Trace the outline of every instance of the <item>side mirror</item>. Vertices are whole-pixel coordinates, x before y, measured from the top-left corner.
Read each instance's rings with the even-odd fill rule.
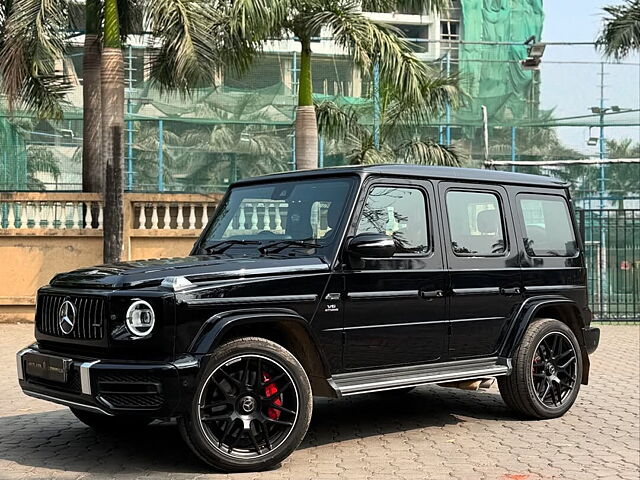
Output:
[[[358,258],[390,258],[395,254],[396,250],[395,242],[393,238],[384,234],[378,233],[361,233],[352,238],[347,245],[347,253]]]

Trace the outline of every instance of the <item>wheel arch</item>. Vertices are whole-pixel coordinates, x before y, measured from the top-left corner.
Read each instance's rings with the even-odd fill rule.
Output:
[[[586,326],[578,305],[572,300],[562,296],[541,296],[528,298],[517,313],[501,353],[503,357],[512,358],[516,350],[519,346],[526,330],[531,323],[539,318],[550,318],[558,320],[568,326],[574,334],[579,344],[581,355],[583,361],[582,384],[588,383],[590,365],[589,358],[585,344],[582,328]]]
[[[264,338],[279,344],[291,352],[300,362],[308,376],[314,395],[336,397],[335,391],[326,380],[330,377],[330,370],[327,362],[318,346],[315,336],[308,323],[303,317],[292,309],[269,309],[235,310],[214,315],[205,322],[189,347],[190,353],[201,356],[211,354],[216,347],[233,339],[247,336]]]

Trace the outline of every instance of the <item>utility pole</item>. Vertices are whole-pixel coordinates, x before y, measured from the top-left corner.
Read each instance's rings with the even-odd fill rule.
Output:
[[[373,66],[373,101],[374,107],[373,130],[373,140],[375,149],[380,151],[380,117],[381,113],[380,94],[380,89],[379,66],[378,60],[376,60]]]
[[[605,114],[606,112],[604,105],[605,98],[604,97],[604,79],[605,75],[604,68],[604,62],[600,63],[600,91],[599,128],[599,158],[602,162],[599,166],[599,172],[600,176],[599,180],[600,214],[600,273],[601,277],[600,282],[600,306],[601,314],[604,314],[607,308],[607,301],[604,300],[609,298],[607,244],[606,246],[607,235],[605,225],[605,207],[606,167],[603,161],[606,156],[606,151],[604,129]]]

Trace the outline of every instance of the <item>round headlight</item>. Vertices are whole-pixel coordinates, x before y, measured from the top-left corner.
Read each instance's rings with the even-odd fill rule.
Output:
[[[151,333],[155,323],[155,315],[151,306],[148,302],[141,300],[135,300],[130,306],[127,311],[126,318],[126,325],[129,331],[134,335],[140,337],[145,337]]]

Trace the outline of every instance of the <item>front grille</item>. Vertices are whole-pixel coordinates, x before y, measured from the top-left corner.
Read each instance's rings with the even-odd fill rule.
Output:
[[[108,372],[104,371],[97,374],[97,382],[99,398],[108,403],[110,407],[117,408],[140,409],[155,409],[161,407],[164,401],[161,382],[158,376],[144,372]]]
[[[104,298],[100,297],[72,296],[41,294],[38,298],[36,316],[36,324],[39,331],[48,335],[83,340],[99,340],[103,338],[107,312]],[[60,308],[65,300],[69,300],[74,305],[76,314],[74,328],[66,335],[60,327]]]
[[[46,387],[50,389],[66,393],[80,394],[82,390],[79,369],[76,367],[72,367],[68,373],[69,377],[66,383],[62,383],[48,380],[37,377],[29,376],[28,381],[34,384]]]

